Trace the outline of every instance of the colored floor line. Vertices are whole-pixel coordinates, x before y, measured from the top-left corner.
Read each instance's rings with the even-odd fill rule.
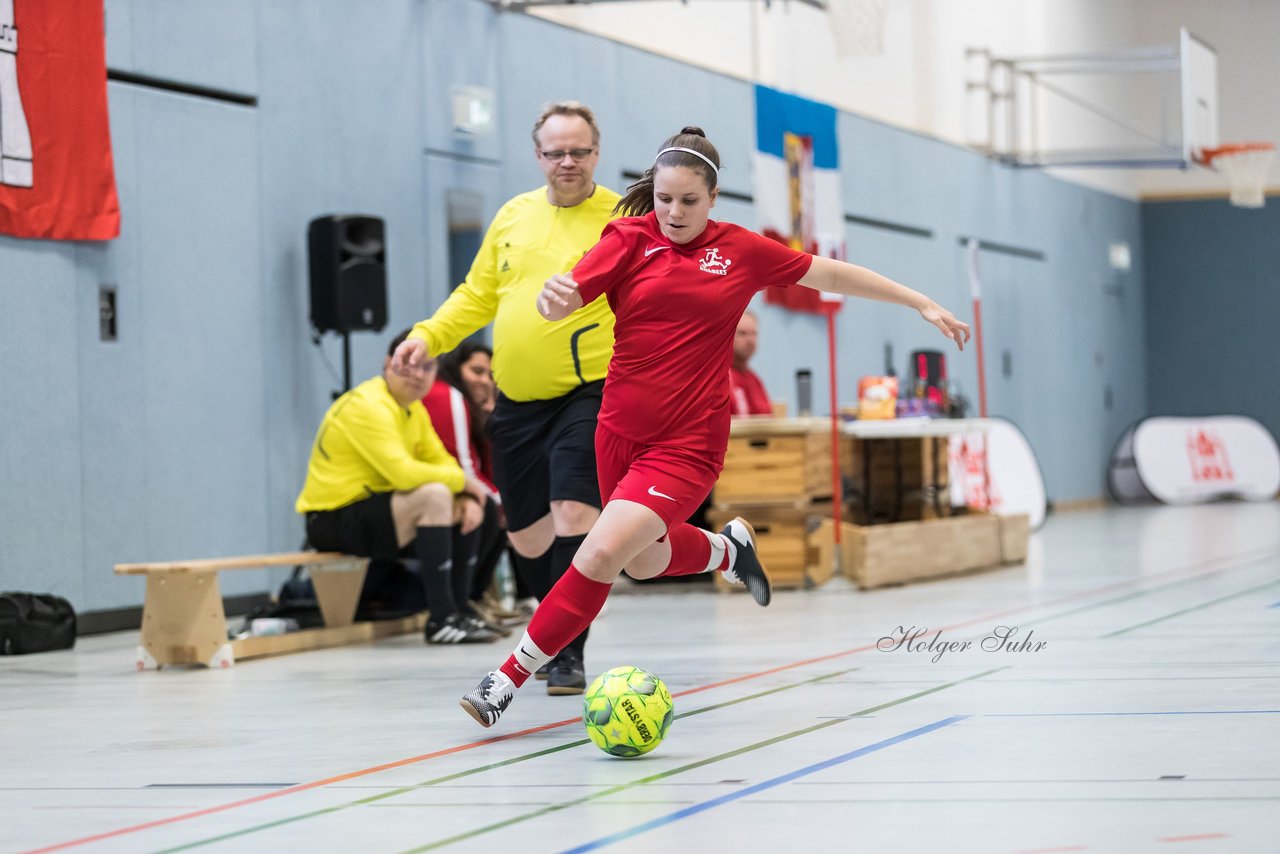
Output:
[[[1104,716],[1150,716],[1173,715],[1221,715],[1280,714],[1280,710],[1209,710],[1207,711],[1152,711],[1130,712],[1072,712],[1050,713],[994,713],[981,715],[981,717],[1081,717]]]
[[[232,802],[83,837],[25,851],[18,854],[43,854],[218,813],[388,770],[564,726],[578,721],[576,717],[405,759],[346,773]],[[942,627],[938,631],[952,631],[1001,617],[1070,602],[1163,577],[1188,573],[1203,575],[1208,573],[1196,571],[1198,567],[1222,560],[1234,560],[1244,555],[1227,555],[1145,576],[1104,585],[1042,602],[1034,602]],[[673,694],[676,698],[796,668],[874,649],[874,643],[692,688]]]
[[[947,718],[901,734],[761,782],[734,792],[693,805],[570,849],[566,849],[560,854],[582,854],[633,838],[641,834],[740,799],[784,784],[852,760],[922,736],[969,719],[966,714]]]
[[[641,786],[742,755],[852,720],[869,716],[886,709],[1003,671],[1005,666],[946,683],[856,712],[783,734],[736,749],[583,796],[551,805],[405,851],[400,854],[417,854],[467,840],[529,820],[603,798]]]
[[[1210,607],[1219,603],[1250,594],[1280,584],[1280,580],[1274,580],[1264,584],[1224,596],[1177,611],[1142,623],[1112,632],[1101,636],[1101,638],[1110,638],[1119,636],[1135,630],[1153,625],[1195,611]]]
[[[504,767],[589,744],[590,739],[582,738],[544,749],[439,777],[416,784],[382,792],[346,803],[272,821],[165,849],[155,854],[174,854],[210,844],[244,836],[296,822],[328,815],[354,807],[374,805],[383,800]],[[788,684],[675,715],[676,721],[845,675],[862,668],[853,667]]]
[[[1266,551],[1255,557],[1245,557],[1233,558],[1229,565],[1202,573],[1190,578],[1182,579],[1125,594],[1103,602],[1084,606],[1037,619],[1037,624],[1047,622],[1094,609],[1133,600],[1144,596],[1200,581],[1207,577],[1227,573],[1250,565],[1268,558],[1280,556],[1280,552]]]

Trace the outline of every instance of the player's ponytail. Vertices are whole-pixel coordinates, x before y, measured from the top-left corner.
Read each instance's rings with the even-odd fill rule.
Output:
[[[717,189],[720,158],[716,149],[706,138],[704,130],[695,126],[687,126],[664,142],[653,166],[646,170],[640,179],[628,187],[627,192],[613,210],[627,216],[642,216],[654,210],[654,173],[656,168],[674,166],[689,168],[701,174],[709,190]]]

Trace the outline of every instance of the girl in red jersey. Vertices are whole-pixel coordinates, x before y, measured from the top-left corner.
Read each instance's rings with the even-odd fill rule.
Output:
[[[708,219],[718,191],[719,155],[699,128],[687,127],[663,144],[654,164],[618,205],[628,217],[609,223],[599,241],[568,274],[551,277],[538,298],[538,310],[552,322],[605,295],[616,317],[614,353],[605,383],[596,436],[597,466],[604,509],[567,571],[540,604],[519,646],[501,667],[487,675],[459,704],[484,727],[495,723],[526,679],[596,617],[622,568],[637,579],[720,570],[730,580],[745,584],[758,605],[770,603],[770,578],[756,556],[754,530],[739,516],[717,534],[683,523],[713,487],[722,468],[730,426],[729,371],[735,327],[754,294],[768,286],[801,286],[911,306],[962,349],[970,328],[927,297],[863,267],[803,253],[742,228]]]

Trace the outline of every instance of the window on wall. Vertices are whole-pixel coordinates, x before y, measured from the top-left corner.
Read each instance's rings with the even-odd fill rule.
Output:
[[[446,192],[446,207],[448,226],[448,250],[447,267],[451,291],[463,282],[482,243],[484,231],[483,197],[479,192],[452,188]],[[489,334],[487,327],[469,335],[468,339],[488,344]]]

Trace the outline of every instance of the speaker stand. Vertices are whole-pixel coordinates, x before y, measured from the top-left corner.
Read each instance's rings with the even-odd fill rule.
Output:
[[[343,368],[344,384],[343,393],[351,389],[351,357],[350,334],[347,330],[342,332],[343,348]]]

